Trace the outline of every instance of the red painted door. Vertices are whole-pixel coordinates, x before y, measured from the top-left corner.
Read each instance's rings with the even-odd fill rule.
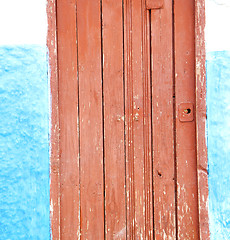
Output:
[[[60,143],[60,237],[53,235],[53,239],[158,239],[199,239],[198,193],[197,180],[195,97],[195,33],[194,0],[67,0],[57,0],[57,20],[59,95]]]

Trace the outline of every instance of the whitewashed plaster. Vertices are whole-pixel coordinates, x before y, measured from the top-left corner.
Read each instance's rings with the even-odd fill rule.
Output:
[[[46,44],[47,25],[46,6],[46,0],[0,0],[0,45],[6,45],[37,44],[41,45]]]
[[[206,0],[206,46],[207,52],[213,51],[217,51],[230,50],[230,0]]]

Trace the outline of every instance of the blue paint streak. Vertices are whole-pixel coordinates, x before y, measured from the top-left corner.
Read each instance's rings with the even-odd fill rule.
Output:
[[[41,46],[32,45],[30,46],[8,46],[0,47],[0,240],[40,239],[45,240],[50,238],[49,203],[49,93],[47,67],[46,46]]]
[[[211,240],[221,240],[230,239],[230,52],[223,51],[221,52],[211,52],[207,54],[207,112],[208,120],[207,124],[208,130],[208,148],[209,170],[209,210],[210,222]]]

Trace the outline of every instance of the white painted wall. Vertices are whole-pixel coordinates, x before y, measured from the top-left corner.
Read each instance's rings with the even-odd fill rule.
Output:
[[[47,25],[46,8],[46,0],[0,0],[0,45],[38,44],[46,44]]]
[[[213,51],[217,51],[230,50],[230,0],[206,0],[206,48],[208,52]]]

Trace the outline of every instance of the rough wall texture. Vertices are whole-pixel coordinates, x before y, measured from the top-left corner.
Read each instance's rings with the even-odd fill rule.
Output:
[[[211,240],[225,240],[230,239],[230,193],[229,189],[230,183],[230,118],[229,112],[230,108],[230,32],[227,25],[230,23],[230,0],[206,0],[206,36],[207,62],[207,115],[208,119],[207,124],[209,175],[209,211]]]
[[[210,223],[211,239],[215,240],[222,239],[230,239],[230,193],[229,189],[230,183],[230,137],[230,113],[229,115],[230,107],[230,52],[224,51],[217,52],[209,52],[207,55],[207,104],[208,126],[208,146],[209,168],[209,211]]]
[[[46,57],[46,47],[29,45],[25,46],[12,46],[6,47],[0,46],[0,170],[0,239],[9,239],[13,240],[26,239],[49,239],[49,143],[49,96]]]
[[[0,1],[0,27],[1,31],[0,44],[0,240],[7,240],[36,239],[47,240],[50,238],[49,201],[49,132],[49,94],[48,67],[46,41],[47,24],[46,9],[46,0],[9,0],[5,1]]]

